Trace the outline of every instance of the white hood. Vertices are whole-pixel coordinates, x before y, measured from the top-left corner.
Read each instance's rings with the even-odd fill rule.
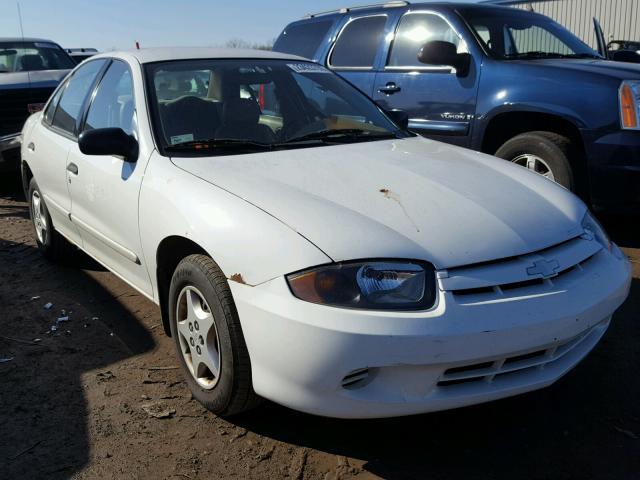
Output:
[[[171,158],[177,166],[248,201],[291,227],[309,240],[335,261],[369,258],[399,258],[428,260],[438,268],[449,268],[530,253],[562,242],[579,234],[581,220],[586,208],[581,201],[561,187],[525,169],[480,153],[421,138],[413,138],[252,154],[209,157]]]

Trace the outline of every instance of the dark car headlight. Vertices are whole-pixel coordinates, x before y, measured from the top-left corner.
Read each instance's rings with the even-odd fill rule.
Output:
[[[291,274],[286,277],[292,293],[299,299],[314,303],[347,308],[394,310],[417,310],[428,309],[434,306],[436,297],[435,269],[429,264],[416,261],[382,260],[331,264]]]

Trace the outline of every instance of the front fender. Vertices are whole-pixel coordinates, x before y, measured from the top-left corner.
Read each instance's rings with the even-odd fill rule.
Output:
[[[153,284],[154,298],[158,301],[158,288],[156,276],[156,252],[162,240],[171,236],[182,236],[196,243],[212,257],[220,267],[227,278],[241,278],[247,285],[256,285],[291,272],[331,261],[332,260],[302,236],[269,214],[235,195],[209,183],[175,166],[169,159],[154,152],[149,162],[141,189],[139,204],[140,216],[140,231],[143,250]]]

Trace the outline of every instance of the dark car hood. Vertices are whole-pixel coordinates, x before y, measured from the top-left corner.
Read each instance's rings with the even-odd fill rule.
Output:
[[[0,89],[19,89],[31,87],[32,88],[39,88],[54,87],[58,85],[63,78],[68,74],[70,70],[44,70],[40,71],[1,73],[0,74]]]
[[[562,59],[553,58],[549,59],[529,60],[517,60],[518,63],[534,66],[543,66],[549,68],[558,68],[565,71],[570,70],[583,74],[596,74],[624,80],[640,79],[640,64],[636,64],[596,59]]]

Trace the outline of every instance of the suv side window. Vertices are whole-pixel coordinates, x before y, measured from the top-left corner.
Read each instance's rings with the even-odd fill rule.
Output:
[[[417,59],[420,50],[424,44],[430,41],[444,41],[452,43],[458,47],[458,52],[466,52],[466,46],[446,20],[437,14],[431,13],[410,12],[404,15],[400,21],[393,42],[387,65],[391,67],[425,67]]]
[[[131,72],[125,62],[114,60],[100,82],[89,109],[85,124],[84,130],[103,128],[120,128],[130,135],[134,132],[134,98]]]
[[[334,20],[322,20],[314,22],[306,22],[302,24],[288,26],[282,33],[274,45],[273,50],[279,52],[297,55],[308,58],[312,58],[328,31],[333,26]]]
[[[334,68],[373,68],[376,55],[379,47],[384,37],[384,31],[387,19],[387,15],[377,15],[375,16],[361,17],[349,21],[342,30],[333,48],[329,61],[329,65]]]
[[[106,62],[106,59],[98,59],[87,63],[74,72],[73,76],[69,80],[56,109],[53,120],[52,125],[70,134],[75,136],[76,123],[85,100],[94,84],[97,76]]]

